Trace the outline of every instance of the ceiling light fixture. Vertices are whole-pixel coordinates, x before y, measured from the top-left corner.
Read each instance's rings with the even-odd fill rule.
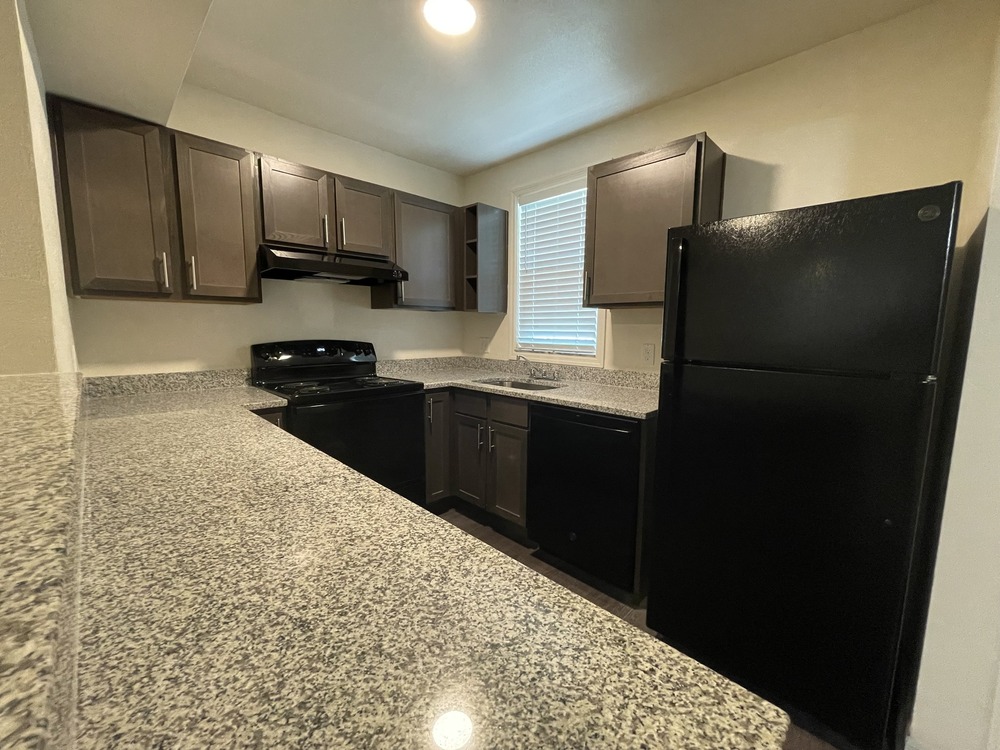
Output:
[[[455,36],[467,33],[476,22],[476,10],[468,0],[426,0],[423,7],[423,13],[426,20],[431,27],[443,34]]]

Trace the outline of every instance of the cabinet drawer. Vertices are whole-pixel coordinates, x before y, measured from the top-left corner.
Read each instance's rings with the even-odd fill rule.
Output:
[[[493,396],[490,402],[490,421],[496,421],[519,427],[528,428],[528,402],[524,400]]]
[[[473,392],[460,390],[455,392],[453,406],[455,412],[485,419],[487,414],[487,396]]]

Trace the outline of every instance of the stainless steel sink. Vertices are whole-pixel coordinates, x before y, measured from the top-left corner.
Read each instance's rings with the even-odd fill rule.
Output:
[[[524,390],[547,390],[562,387],[563,384],[549,382],[527,381],[505,378],[488,378],[474,381],[484,384]]]

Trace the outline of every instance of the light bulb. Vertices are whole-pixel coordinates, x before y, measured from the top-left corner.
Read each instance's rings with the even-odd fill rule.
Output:
[[[468,0],[426,0],[423,7],[423,14],[429,25],[436,30],[444,34],[453,36],[467,33],[474,26],[476,19],[476,11]]]

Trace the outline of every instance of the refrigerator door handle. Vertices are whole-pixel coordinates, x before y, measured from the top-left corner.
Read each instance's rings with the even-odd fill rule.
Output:
[[[668,246],[666,289],[666,303],[664,309],[665,316],[664,325],[664,337],[662,349],[662,357],[666,360],[674,360],[677,355],[680,303],[681,280],[685,241],[681,238]]]

